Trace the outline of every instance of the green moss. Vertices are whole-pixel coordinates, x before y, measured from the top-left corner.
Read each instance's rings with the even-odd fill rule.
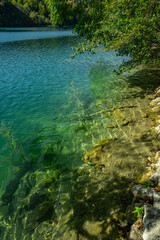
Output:
[[[115,110],[114,110],[113,114],[113,118],[117,121],[121,121],[125,118],[123,110],[117,109]]]
[[[153,112],[152,111],[151,109],[146,112],[146,113],[149,118],[155,121],[158,117],[158,114]]]
[[[56,181],[59,179],[61,172],[59,170],[55,170],[53,173],[54,177]]]
[[[118,127],[117,123],[113,122],[114,123],[110,123],[105,126],[108,128],[117,128]]]
[[[97,167],[101,166],[100,165],[99,162],[100,164],[100,160],[103,152],[103,148],[107,145],[111,143],[116,140],[116,138],[113,138],[109,139],[104,139],[98,142],[97,141],[97,145],[96,143],[91,150],[84,155],[84,160],[88,162],[89,163],[91,163]]]
[[[141,184],[145,184],[145,182],[149,180],[149,176],[150,178],[152,174],[152,171],[147,170],[145,171],[144,172],[139,174],[137,178],[138,183]]]
[[[90,160],[91,158],[95,158],[99,159],[100,157],[100,155],[101,147],[97,147],[93,149],[92,149],[84,155],[84,159],[86,160]]]
[[[132,104],[130,105],[125,105],[118,107],[114,107],[113,110],[120,109],[129,108],[133,108],[138,106]]]
[[[113,141],[117,139],[115,138],[111,138],[109,139],[104,139],[96,143],[93,147],[94,148],[101,147],[102,148],[103,147],[109,143],[113,142]]]

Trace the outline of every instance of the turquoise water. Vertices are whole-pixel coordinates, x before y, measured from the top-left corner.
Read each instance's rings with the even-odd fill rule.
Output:
[[[142,100],[146,95],[151,93],[158,84],[158,74],[153,71],[141,71],[134,73],[130,76],[126,74],[119,76],[114,72],[118,67],[127,57],[124,58],[116,56],[115,52],[105,53],[98,53],[94,55],[86,53],[71,60],[69,56],[73,53],[72,47],[76,45],[79,41],[78,37],[74,35],[70,29],[33,29],[21,29],[5,29],[0,31],[0,113],[1,128],[0,147],[0,181],[1,193],[2,195],[7,184],[15,177],[17,173],[25,164],[25,162],[30,163],[27,171],[35,171],[38,169],[54,169],[58,164],[58,168],[66,168],[70,171],[76,167],[83,165],[82,157],[94,144],[103,139],[122,136],[124,132],[120,129],[116,129],[107,128],[107,125],[112,123],[112,116],[111,112],[116,107],[130,105],[137,99],[135,104],[145,106]]]
[[[116,97],[122,94],[121,91],[121,83],[112,71],[122,62],[122,58],[116,56],[115,53],[100,53],[96,55],[85,54],[72,60],[69,57],[73,53],[71,47],[76,45],[78,41],[76,36],[72,35],[71,30],[52,31],[41,31],[23,32],[22,30],[17,32],[1,32],[0,61],[0,74],[1,78],[0,85],[1,90],[0,97],[1,104],[0,113],[0,120],[12,125],[12,129],[18,142],[26,141],[30,138],[42,137],[40,149],[42,145],[58,143],[65,146],[66,151],[76,152],[80,145],[83,139],[85,145],[84,133],[77,132],[76,136],[72,128],[78,124],[81,120],[79,115],[83,115],[82,118],[86,117],[85,121],[93,120],[86,116],[97,111],[102,110],[98,107],[103,101],[107,101],[109,107]],[[29,40],[28,39],[39,35],[45,39]],[[25,41],[15,41],[15,39],[23,39]],[[94,106],[97,102],[97,109]],[[74,146],[70,146],[72,141]],[[70,164],[75,161],[71,160]]]

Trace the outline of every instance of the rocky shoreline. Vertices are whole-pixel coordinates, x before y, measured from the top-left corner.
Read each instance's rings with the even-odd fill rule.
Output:
[[[149,161],[147,169],[143,176],[139,179],[140,185],[133,185],[132,192],[134,196],[135,206],[139,205],[140,203],[140,207],[144,206],[144,213],[143,218],[141,215],[141,220],[137,220],[132,226],[128,240],[156,240],[160,239],[160,153],[159,151],[155,153],[153,158],[149,157],[148,159]],[[152,100],[150,104],[151,109],[148,112],[149,117],[156,123],[152,127],[151,132],[157,140],[157,144],[159,144],[160,136],[160,87],[155,90],[155,99]],[[141,205],[140,202],[144,202]],[[141,222],[139,227],[139,221]]]

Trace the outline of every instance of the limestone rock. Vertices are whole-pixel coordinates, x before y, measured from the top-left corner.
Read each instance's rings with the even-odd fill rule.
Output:
[[[102,149],[110,147],[112,143],[113,142],[117,139],[116,138],[112,138],[110,139],[104,139],[98,142],[93,147],[93,149],[92,149],[84,155],[84,160],[91,164],[96,166],[99,167],[103,165],[104,166],[106,161],[103,157],[104,153],[103,155],[104,150]]]
[[[157,105],[160,105],[160,97],[156,97],[158,98],[153,99],[150,104],[151,107],[153,107]]]
[[[139,175],[137,179],[137,180],[139,184],[143,184],[147,181],[148,181],[150,176],[153,174],[151,170],[147,170],[142,173],[140,174]]]
[[[145,207],[144,205],[144,210],[143,227],[143,239],[146,240],[160,240],[160,209],[154,208],[155,207],[150,207],[146,205]]]
[[[154,191],[153,194],[154,199],[153,203],[153,207],[160,210],[160,194],[159,193]]]
[[[152,108],[151,111],[154,113],[160,113],[160,106],[156,106]]]
[[[156,90],[156,97],[160,97],[160,89],[158,87]]]
[[[160,166],[155,173],[150,177],[150,180],[153,181],[157,182],[157,185],[160,186]]]
[[[155,129],[158,135],[159,133],[160,135],[160,125],[159,125],[155,127]]]
[[[144,201],[149,200],[149,201],[153,201],[153,194],[152,190],[151,190],[147,188],[142,187],[138,185],[134,185],[132,189],[132,191],[133,195],[137,198],[140,198],[144,200]]]
[[[159,114],[155,120],[155,124],[157,125],[160,125],[160,123]]]
[[[131,228],[128,240],[143,240],[142,235],[143,233],[141,227],[138,226],[140,226],[139,223],[140,225],[139,221],[141,220],[137,220],[131,227]]]

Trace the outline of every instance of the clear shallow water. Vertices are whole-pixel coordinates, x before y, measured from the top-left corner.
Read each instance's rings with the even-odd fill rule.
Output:
[[[71,137],[72,132],[71,127],[79,122],[79,115],[86,115],[93,111],[90,108],[92,102],[107,99],[108,102],[114,100],[115,96],[121,94],[121,89],[112,89],[116,82],[121,83],[111,71],[121,63],[122,59],[115,56],[115,53],[78,56],[75,60],[70,60],[70,55],[72,51],[71,47],[77,43],[77,37],[65,35],[71,35],[71,31],[64,31],[52,31],[52,39],[46,39],[48,33],[49,32],[39,32],[45,39],[31,40],[27,41],[14,41],[12,35],[17,39],[21,33],[21,39],[25,39],[27,34],[31,39],[37,32],[13,32],[12,33],[11,37],[7,37],[10,42],[3,43],[0,47],[0,75],[1,79],[0,84],[1,91],[0,96],[1,105],[0,112],[1,121],[12,124],[13,131],[16,137],[21,141],[30,137],[34,137],[38,135],[49,135],[51,142],[63,141],[67,141],[69,136]],[[73,138],[77,138],[74,134]],[[58,36],[61,32],[61,37]],[[9,31],[7,34],[11,34]]]
[[[108,53],[99,53],[95,55],[86,54],[78,56],[72,60],[69,58],[72,51],[71,47],[75,45],[78,41],[77,37],[71,34],[70,30],[37,31],[28,29],[26,33],[22,28],[19,32],[0,32],[0,74],[0,121],[4,122],[1,127],[2,136],[0,140],[1,147],[0,156],[0,181],[2,193],[8,183],[16,174],[26,161],[33,164],[28,170],[55,168],[55,164],[59,164],[60,168],[65,166],[68,169],[83,165],[82,156],[97,142],[106,138],[125,136],[128,142],[130,137],[120,129],[112,130],[106,126],[112,122],[112,114],[109,114],[114,107],[130,105],[136,102],[137,106],[141,104],[140,110],[144,104],[141,99],[151,92],[158,85],[157,76],[153,71],[141,71],[132,74],[132,76],[125,75],[120,77],[113,72],[122,62],[124,58],[118,57],[114,52]],[[63,194],[63,189],[59,191]],[[81,178],[82,185],[84,184]]]

